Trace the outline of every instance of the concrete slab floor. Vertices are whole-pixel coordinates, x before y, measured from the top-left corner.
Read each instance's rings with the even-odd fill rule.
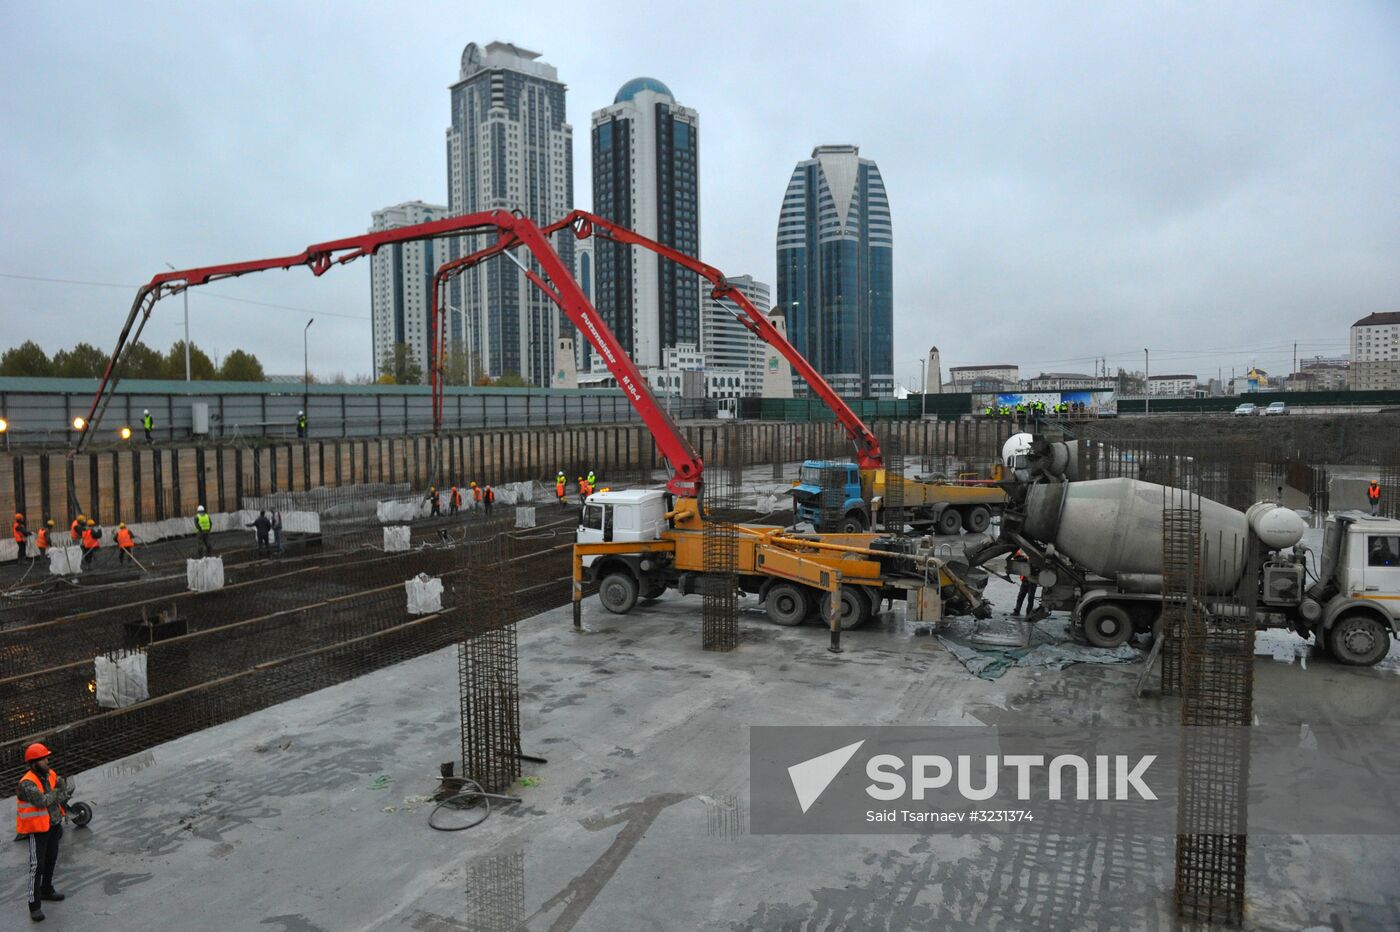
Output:
[[[526,800],[467,832],[441,834],[427,826],[438,763],[458,756],[456,650],[441,651],[169,743],[78,777],[79,798],[96,806],[92,826],[68,831],[56,880],[69,899],[48,907],[49,929],[116,929],[726,929],[1171,928],[1172,839],[1011,836],[755,836],[747,834],[748,726],[762,724],[1171,722],[1179,715],[1175,702],[1131,698],[1138,667],[1079,665],[1057,673],[1015,667],[993,683],[974,678],[930,637],[910,637],[891,622],[846,635],[847,653],[831,656],[822,629],[773,627],[744,599],[741,645],[733,654],[704,653],[699,646],[700,601],[669,596],[626,617],[610,616],[589,599],[583,634],[573,631],[567,607],[519,624],[524,750],[549,757],[548,765],[525,765],[539,785],[518,789]],[[1294,837],[1250,841],[1248,928],[1392,928],[1400,926],[1400,838]],[[1400,685],[1394,672],[1261,659],[1257,660],[1256,707],[1261,722],[1355,722],[1391,714]],[[24,923],[24,846],[13,843],[0,887],[13,929]]]

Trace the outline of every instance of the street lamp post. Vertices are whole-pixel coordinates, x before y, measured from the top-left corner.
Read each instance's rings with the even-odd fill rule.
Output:
[[[191,381],[191,361],[188,304],[188,286],[182,289],[184,310],[184,346],[185,368],[185,379],[187,383]],[[166,261],[167,268],[176,271],[175,267]]]
[[[309,319],[304,328],[304,388],[303,411],[308,406],[309,400],[309,328],[314,322],[314,317]]]
[[[1145,363],[1144,378],[1144,414],[1150,414],[1150,358],[1148,349],[1144,348]]]
[[[927,375],[927,357],[920,357],[921,373],[921,383],[920,387],[921,407],[921,420],[926,414]]]

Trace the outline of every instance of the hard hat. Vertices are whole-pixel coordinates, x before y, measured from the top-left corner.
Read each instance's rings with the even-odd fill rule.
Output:
[[[80,523],[85,521],[85,516],[81,513],[77,515],[76,520]]]
[[[51,519],[46,521],[46,526],[51,528],[55,526],[55,522]]]
[[[50,750],[44,745],[40,743],[34,743],[25,748],[24,759],[26,763],[52,756]]]
[[[89,518],[86,523],[89,526],[95,526],[96,523],[94,519]]]
[[[149,409],[144,409],[143,412],[143,414],[150,414]]]
[[[205,508],[202,504],[197,507],[197,512],[201,513],[205,513]]]
[[[21,513],[16,512],[14,517],[17,519],[23,519],[24,515]]]
[[[119,528],[123,529],[127,528],[124,522],[119,522]]]
[[[473,481],[470,483],[471,487],[476,487],[477,485],[478,484],[474,481]]]
[[[304,410],[299,410],[299,415],[303,415],[304,414]]]

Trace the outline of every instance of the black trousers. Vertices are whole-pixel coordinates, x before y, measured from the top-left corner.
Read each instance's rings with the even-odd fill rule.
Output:
[[[32,833],[28,835],[30,864],[28,894],[31,907],[40,903],[40,893],[53,887],[53,875],[59,852],[59,843],[63,833],[62,825],[54,822],[48,831],[43,833]]]
[[[1020,613],[1024,601],[1029,600],[1029,608],[1034,609],[1035,593],[1037,586],[1035,582],[1028,579],[1021,582],[1015,606],[1015,612]]]
[[[213,550],[210,538],[210,533],[202,531],[198,533],[199,541],[199,546],[201,554],[205,556],[209,556],[213,554]]]

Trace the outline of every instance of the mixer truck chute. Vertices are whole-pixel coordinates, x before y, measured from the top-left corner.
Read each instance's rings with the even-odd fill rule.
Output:
[[[1201,539],[1202,603],[1206,612],[1227,613],[1239,605],[1253,605],[1258,627],[1284,627],[1314,638],[1344,664],[1373,665],[1387,655],[1391,638],[1400,634],[1400,521],[1346,516],[1329,518],[1321,560],[1310,585],[1307,549],[1300,543],[1306,527],[1296,513],[1263,501],[1243,513],[1208,499],[1199,498]],[[1074,482],[1039,482],[1023,486],[1004,518],[1001,539],[972,558],[975,564],[1020,547],[1027,560],[1012,564],[1012,573],[1033,574],[1044,589],[1039,613],[1071,611],[1073,623],[1091,644],[1104,647],[1120,646],[1136,632],[1153,632],[1160,622],[1163,598],[1163,503],[1187,496],[1183,491],[1133,479],[1120,478]]]

